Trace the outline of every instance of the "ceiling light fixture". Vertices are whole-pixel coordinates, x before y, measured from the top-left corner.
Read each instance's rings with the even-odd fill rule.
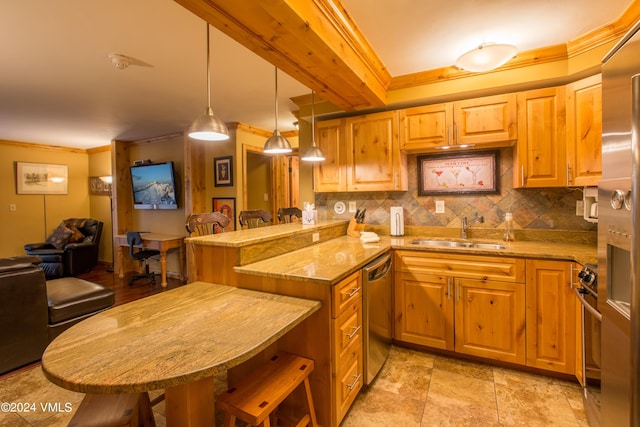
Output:
[[[265,142],[264,148],[264,152],[270,154],[283,154],[292,152],[291,146],[289,142],[286,138],[281,135],[278,129],[278,91],[277,80],[278,69],[279,68],[275,67],[275,129],[272,136]]]
[[[112,54],[108,54],[108,57],[113,66],[117,69],[122,70],[126,69],[132,63],[131,58],[128,57],[124,55],[120,54],[110,53]]]
[[[207,52],[206,56],[207,78],[207,107],[204,114],[195,119],[189,128],[188,133],[189,137],[193,139],[209,141],[223,141],[229,139],[229,132],[227,127],[224,122],[217,118],[213,113],[211,106],[211,95],[210,82],[211,78],[210,71],[210,59],[209,36],[209,23],[206,23],[206,38],[207,36],[206,46]]]
[[[518,51],[517,47],[508,44],[483,43],[479,47],[461,55],[456,62],[456,66],[461,69],[472,72],[486,72],[500,67],[516,55]]]
[[[315,125],[314,102],[314,92],[312,89],[311,98],[311,136],[312,146],[306,149],[301,158],[301,160],[311,162],[319,162],[325,160],[324,154],[320,148],[316,146],[315,139]]]

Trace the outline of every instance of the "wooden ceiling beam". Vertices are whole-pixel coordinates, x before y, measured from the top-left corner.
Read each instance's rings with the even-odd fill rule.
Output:
[[[386,91],[391,81],[390,74],[338,0],[174,0],[238,42],[313,90],[339,108],[349,111],[385,106],[386,102]]]

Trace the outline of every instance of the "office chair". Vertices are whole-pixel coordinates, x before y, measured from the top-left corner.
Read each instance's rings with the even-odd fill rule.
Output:
[[[134,247],[137,246],[142,245],[143,242],[139,232],[126,232],[127,242],[129,245],[129,254],[132,259],[144,262],[145,266],[145,273],[131,276],[128,283],[130,287],[134,281],[143,278],[149,278],[151,283],[155,285],[155,273],[151,273],[149,269],[149,258],[160,255],[160,251],[153,249],[142,249],[136,252],[134,251]]]

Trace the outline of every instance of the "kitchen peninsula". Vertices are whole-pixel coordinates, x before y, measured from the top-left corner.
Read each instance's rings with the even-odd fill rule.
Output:
[[[568,372],[574,370],[575,343],[569,343],[568,350],[562,352],[563,363],[545,360],[546,354],[534,359],[532,350],[527,349],[532,361],[525,361],[525,320],[524,293],[527,285],[531,293],[537,289],[525,275],[525,264],[534,273],[537,262],[557,262],[567,266],[592,262],[596,259],[595,241],[579,238],[570,243],[566,237],[524,240],[504,243],[490,233],[486,235],[473,234],[470,240],[505,244],[499,247],[473,247],[422,246],[411,243],[417,239],[452,239],[453,229],[430,227],[407,230],[411,235],[400,237],[387,237],[383,229],[375,229],[380,235],[380,242],[366,243],[346,235],[347,221],[322,221],[315,225],[287,224],[186,239],[193,256],[193,279],[320,301],[323,306],[299,326],[278,341],[268,352],[286,351],[313,359],[317,368],[310,378],[319,424],[337,427],[362,386],[362,349],[356,341],[361,341],[362,279],[360,269],[379,255],[392,250],[396,255],[395,270],[399,272],[398,253],[421,254],[431,260],[459,259],[459,265],[481,265],[493,268],[489,260],[498,260],[502,269],[506,258],[513,260],[514,285],[518,290],[520,322],[513,330],[518,344],[517,363],[549,370]],[[503,269],[479,275],[479,282],[487,282],[486,276],[494,278],[510,273]],[[569,315],[573,320],[561,324],[567,327],[562,339],[568,339],[575,330],[567,326],[576,324],[574,314]],[[563,295],[574,295],[562,289],[562,301],[575,310],[575,301]],[[558,282],[570,284],[569,273],[561,273]],[[533,305],[527,309],[535,316]],[[475,256],[481,263],[470,262]],[[537,231],[536,237],[545,234]],[[400,288],[396,282],[395,293]]]

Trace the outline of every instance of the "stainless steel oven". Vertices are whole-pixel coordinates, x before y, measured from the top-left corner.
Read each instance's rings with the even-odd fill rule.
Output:
[[[598,309],[598,277],[596,265],[586,264],[578,274],[580,287],[574,288],[577,296],[581,303],[582,343],[581,348],[582,362],[580,379],[583,387],[583,398],[586,415],[591,427],[601,426],[601,403],[600,399],[601,393],[601,325],[602,317]]]

